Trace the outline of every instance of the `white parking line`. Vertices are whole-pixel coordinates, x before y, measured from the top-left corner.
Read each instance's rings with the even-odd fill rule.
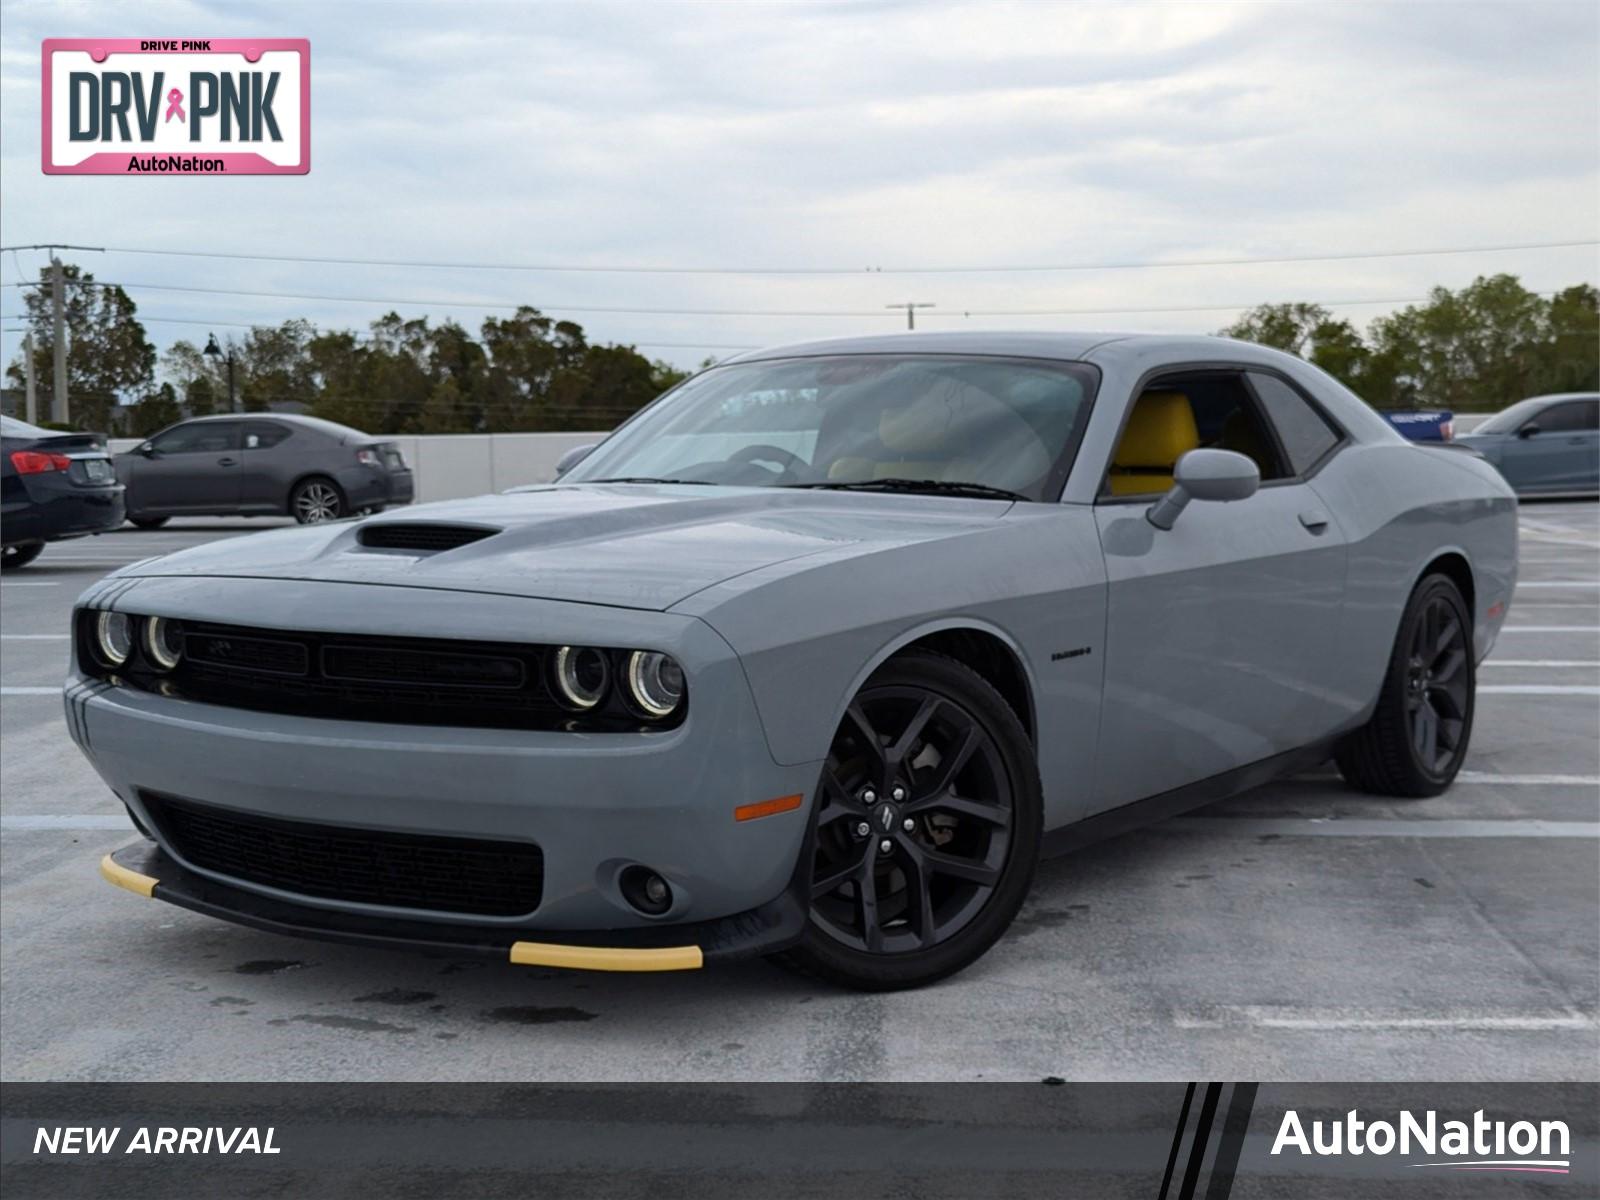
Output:
[[[1501,627],[1500,633],[1561,633],[1580,632],[1600,633],[1600,625],[1562,625],[1540,626],[1517,626],[1507,625]]]
[[[1456,784],[1478,784],[1528,786],[1557,785],[1562,786],[1587,786],[1600,787],[1600,776],[1560,774],[1511,774],[1503,775],[1491,772],[1464,770],[1457,775]]]
[[[1600,696],[1600,685],[1513,685],[1482,685],[1476,689],[1479,694],[1524,695],[1581,695]]]
[[[1489,659],[1483,663],[1481,667],[1504,667],[1582,668],[1587,667],[1600,668],[1600,660],[1535,660]]]
[[[1200,833],[1250,837],[1269,835],[1290,837],[1421,838],[1477,839],[1484,838],[1529,838],[1600,839],[1600,822],[1556,821],[1537,819],[1452,819],[1420,820],[1349,818],[1274,818],[1178,817],[1150,827],[1151,832]]]
[[[0,696],[51,696],[60,697],[63,689],[59,687],[7,687],[0,687]]]
[[[1356,1030],[1421,1030],[1534,1032],[1552,1030],[1593,1030],[1600,1022],[1597,1018],[1576,1011],[1547,1015],[1460,1012],[1435,1015],[1410,1015],[1375,1013],[1358,1010],[1290,1010],[1243,1005],[1221,1006],[1209,1013],[1177,1011],[1173,1018],[1176,1027],[1190,1029],[1221,1029],[1242,1024],[1258,1028],[1312,1031]]]
[[[1517,590],[1534,589],[1600,589],[1600,582],[1592,581],[1579,581],[1564,580],[1560,581],[1518,581]]]
[[[59,581],[0,581],[0,588],[31,587],[44,587],[59,586]]]
[[[47,634],[33,635],[11,634],[0,634],[0,641],[61,641],[70,640],[70,634]]]
[[[17,815],[0,817],[0,832],[47,831],[134,830],[126,814],[118,815]]]

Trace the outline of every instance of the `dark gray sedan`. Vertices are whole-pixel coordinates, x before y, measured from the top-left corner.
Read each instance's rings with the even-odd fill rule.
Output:
[[[1550,496],[1593,495],[1600,491],[1600,395],[1591,392],[1546,395],[1527,399],[1506,408],[1468,434],[1460,435],[1455,441],[1482,454],[1497,467],[1520,496]]]
[[[304,416],[275,414],[195,418],[170,426],[133,450],[116,456],[117,475],[127,487],[127,514],[134,525],[151,529],[178,515],[291,515],[304,525],[412,502],[412,474],[398,446],[336,423]]]

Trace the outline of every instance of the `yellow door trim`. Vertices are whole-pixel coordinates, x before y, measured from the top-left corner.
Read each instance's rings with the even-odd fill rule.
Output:
[[[689,946],[641,949],[579,946],[519,941],[512,944],[508,957],[512,964],[603,971],[644,972],[700,969],[703,964],[703,955],[699,946]]]
[[[112,856],[107,853],[100,862],[99,872],[106,880],[116,886],[147,898],[151,897],[159,880],[131,870],[114,862]]]

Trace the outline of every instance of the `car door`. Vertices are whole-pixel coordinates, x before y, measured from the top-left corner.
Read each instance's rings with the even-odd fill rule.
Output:
[[[1600,475],[1600,400],[1576,399],[1553,402],[1535,413],[1508,438],[1502,452],[1501,469],[1508,481],[1519,491],[1575,491],[1594,490]]]
[[[138,452],[140,459],[130,477],[130,510],[142,514],[231,511],[237,507],[239,495],[241,422],[205,420],[182,423],[160,433]]]
[[[284,511],[289,485],[285,466],[286,458],[304,450],[302,433],[284,422],[264,419],[251,419],[243,422],[239,505],[242,510]]]
[[[1148,386],[1128,417],[1096,514],[1108,576],[1105,685],[1096,774],[1096,809],[1110,809],[1297,749],[1333,730],[1345,714],[1338,700],[1319,681],[1337,647],[1346,571],[1346,545],[1337,522],[1308,479],[1345,439],[1324,413],[1284,379],[1237,370],[1164,376]],[[1227,503],[1192,502],[1169,530],[1157,529],[1144,514],[1165,487],[1178,456],[1199,445],[1230,449],[1255,459],[1264,481],[1247,500]],[[1152,394],[1181,419],[1153,442],[1137,410]],[[1150,450],[1124,454],[1142,423]],[[1192,426],[1182,414],[1185,404],[1194,413]],[[1267,412],[1281,413],[1282,432]]]

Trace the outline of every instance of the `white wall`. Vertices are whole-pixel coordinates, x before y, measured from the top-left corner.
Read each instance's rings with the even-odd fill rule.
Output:
[[[572,447],[600,441],[606,433],[517,433],[482,435],[374,436],[398,445],[413,470],[417,503],[459,498],[501,491],[520,485],[547,482],[554,478],[556,461]],[[109,440],[112,452],[122,452],[141,444],[139,439],[118,438]]]

